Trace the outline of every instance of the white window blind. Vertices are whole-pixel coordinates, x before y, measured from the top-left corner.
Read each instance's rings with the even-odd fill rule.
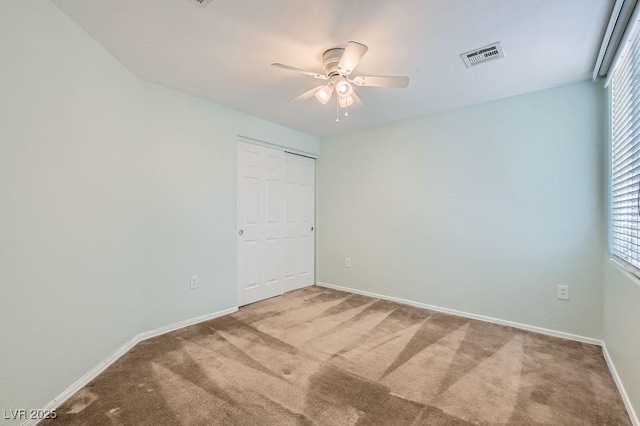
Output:
[[[640,271],[640,41],[637,31],[624,48],[611,78],[611,110],[612,116],[611,172],[610,223],[609,238],[610,252]]]

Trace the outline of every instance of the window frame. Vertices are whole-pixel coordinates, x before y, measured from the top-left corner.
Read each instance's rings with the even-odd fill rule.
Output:
[[[613,225],[613,208],[614,198],[613,194],[614,174],[613,160],[614,152],[614,93],[615,75],[626,55],[635,53],[636,57],[628,59],[637,63],[631,64],[631,68],[637,68],[637,72],[631,69],[629,75],[636,75],[640,80],[640,34],[636,22],[633,30],[620,50],[619,57],[605,84],[607,97],[608,136],[607,159],[607,228],[608,252],[610,261],[632,275],[636,280],[640,280],[640,255],[636,265],[617,254],[620,250],[613,250],[615,242],[621,240],[614,238]],[[640,167],[628,179],[639,179],[637,190],[630,193],[637,192],[638,205],[635,215],[632,219],[635,223],[637,232],[635,245],[633,248],[636,253],[640,253]],[[626,117],[640,116],[640,83],[634,86],[629,81],[620,84],[626,84],[633,90],[629,97],[629,112]],[[635,142],[630,142],[633,147],[637,146],[640,152],[640,135],[638,135]],[[615,244],[620,248],[620,244]]]

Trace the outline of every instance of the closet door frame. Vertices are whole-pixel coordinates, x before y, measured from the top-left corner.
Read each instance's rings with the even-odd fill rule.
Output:
[[[255,145],[280,151],[282,155],[284,165],[284,158],[285,154],[292,154],[314,160],[313,169],[313,216],[312,220],[313,254],[313,276],[312,283],[298,286],[294,283],[290,287],[285,279],[283,282],[282,294],[295,289],[315,284],[317,281],[317,237],[316,239],[317,227],[315,221],[317,217],[317,163],[318,155],[316,154],[289,148],[284,146],[238,135],[236,139],[236,153],[240,152],[241,143]],[[239,179],[236,183],[236,199],[236,254],[237,258],[236,265],[236,287],[238,306],[241,306],[259,301],[257,300],[246,301],[242,293],[240,251],[240,245],[242,238],[241,232],[242,228],[240,217],[240,195],[241,191],[240,186],[243,183],[239,181],[240,177],[240,158],[236,156],[236,179]],[[284,167],[282,168],[282,178],[280,182],[280,191],[284,190]],[[282,209],[281,214],[284,218],[284,203],[279,203]],[[280,248],[280,256],[283,255],[284,250]],[[273,297],[275,295],[269,295],[265,298]]]

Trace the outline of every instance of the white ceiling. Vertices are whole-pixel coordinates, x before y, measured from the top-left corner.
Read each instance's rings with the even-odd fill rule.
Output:
[[[188,0],[52,0],[58,6],[139,77],[305,132],[320,136],[330,135],[588,79],[591,74],[614,0],[268,0],[214,0],[204,10]],[[407,75],[412,79],[408,89],[357,88],[365,106],[351,110],[349,118],[336,125],[334,102],[323,106],[313,99],[291,104],[289,99],[317,85],[317,80],[270,66],[273,61],[321,72],[321,55],[327,48],[344,46],[351,39],[370,46],[353,75]],[[459,54],[497,41],[502,42],[506,58],[468,69],[464,65]]]

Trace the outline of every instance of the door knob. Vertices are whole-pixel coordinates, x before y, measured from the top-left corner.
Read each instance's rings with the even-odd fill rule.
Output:
[[[241,228],[238,232],[238,234],[242,236],[243,235],[243,231]]]
[[[314,227],[312,225],[311,230],[312,231],[314,231]]]

